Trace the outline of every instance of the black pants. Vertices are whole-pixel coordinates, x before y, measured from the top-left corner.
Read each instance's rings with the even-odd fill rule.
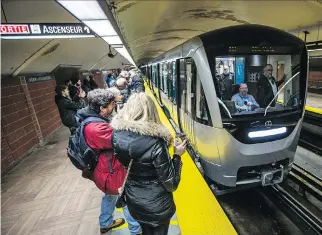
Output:
[[[168,233],[168,232],[170,221],[168,221],[168,222],[164,224],[157,227],[153,227],[146,224],[140,224],[142,231],[142,235],[167,235]]]

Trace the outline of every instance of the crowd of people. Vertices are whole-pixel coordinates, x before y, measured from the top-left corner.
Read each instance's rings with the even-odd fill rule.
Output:
[[[97,165],[91,173],[84,169],[81,175],[93,181],[100,190],[104,192],[101,204],[101,212],[99,216],[100,231],[104,234],[124,224],[125,220],[121,218],[113,219],[113,214],[117,201],[122,197],[124,201],[123,212],[131,234],[156,235],[167,235],[170,221],[176,210],[172,192],[176,190],[179,185],[182,165],[181,156],[185,151],[186,141],[173,146],[174,154],[171,159],[168,149],[173,143],[173,139],[169,130],[161,124],[154,101],[145,92],[143,79],[137,71],[122,71],[119,75],[109,74],[106,79],[106,88],[100,88],[90,80],[81,84],[80,80],[72,79],[65,84],[57,86],[55,100],[58,107],[63,124],[69,128],[72,136],[79,132],[79,128],[82,124],[82,133],[87,145],[98,154]],[[111,185],[117,185],[118,192],[110,191]]]

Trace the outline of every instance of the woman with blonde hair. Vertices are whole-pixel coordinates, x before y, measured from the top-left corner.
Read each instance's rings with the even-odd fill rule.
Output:
[[[161,124],[156,107],[151,97],[144,93],[136,93],[131,95],[121,111],[116,115],[111,124],[114,129],[112,141],[115,154],[119,161],[127,167],[132,159],[133,160],[129,172],[129,176],[125,185],[124,193],[126,202],[130,213],[140,224],[142,229],[143,235],[167,235],[171,217],[175,214],[176,209],[172,193],[179,186],[182,165],[181,156],[185,151],[186,143],[185,141],[181,144],[174,147],[174,154],[171,160],[168,149],[173,140],[170,132],[166,127]]]

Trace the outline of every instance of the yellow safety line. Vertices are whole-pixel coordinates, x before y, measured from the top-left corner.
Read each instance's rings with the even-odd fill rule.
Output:
[[[322,109],[316,108],[310,106],[306,106],[305,109],[305,110],[316,113],[322,115]]]
[[[174,193],[174,198],[177,208],[176,213],[180,227],[181,233],[183,235],[237,235],[236,231],[208,186],[188,153],[186,152],[182,157],[183,164],[181,177],[181,181],[178,188]],[[146,86],[146,93],[152,97],[157,107],[160,118],[163,124],[170,130],[173,135],[175,134],[174,130],[160,107],[154,97],[148,86]],[[173,149],[172,146],[169,150],[171,155],[173,154]]]

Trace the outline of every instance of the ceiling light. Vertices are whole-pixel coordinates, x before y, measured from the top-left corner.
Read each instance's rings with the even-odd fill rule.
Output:
[[[131,64],[135,65],[135,64],[132,58],[125,47],[124,46],[121,48],[115,48],[115,50],[119,52],[124,58],[128,60]]]
[[[83,23],[90,27],[95,33],[102,37],[105,36],[117,36],[117,34],[110,22],[107,20],[94,20],[92,21],[83,21]]]
[[[118,44],[123,44],[119,36],[109,36],[107,37],[102,37],[104,41],[105,40],[108,44],[112,45],[115,44],[120,45]]]
[[[55,35],[37,36],[7,36],[1,35],[1,39],[53,39],[53,38],[57,39],[61,38],[65,39],[74,38],[92,38],[96,36],[92,35]]]
[[[88,20],[103,19],[107,19],[107,18],[104,12],[99,5],[97,1],[80,1],[68,0],[70,1],[62,0],[57,0],[57,2],[61,5],[77,18],[81,20]]]

